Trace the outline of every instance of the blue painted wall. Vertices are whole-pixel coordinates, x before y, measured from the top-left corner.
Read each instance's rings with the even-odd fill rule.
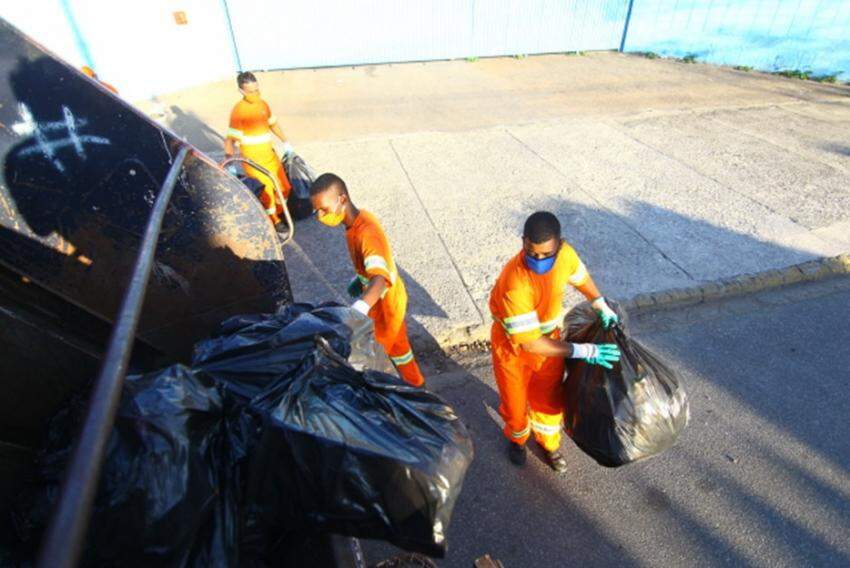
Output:
[[[634,0],[633,11],[624,51],[652,51],[664,56],[679,57],[694,53],[699,61],[727,65],[744,65],[767,71],[805,69],[816,75],[827,75],[840,72],[839,80],[850,81],[850,0]]]

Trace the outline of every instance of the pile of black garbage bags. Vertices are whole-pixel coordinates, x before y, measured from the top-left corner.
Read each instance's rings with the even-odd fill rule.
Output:
[[[600,319],[588,303],[579,304],[567,314],[563,326],[567,341],[579,343],[612,343],[618,345],[622,358],[609,369],[578,359],[567,359],[567,371],[564,384],[565,402],[565,430],[577,446],[603,466],[616,467],[659,454],[672,446],[687,424],[689,417],[689,405],[680,377],[656,355],[628,334],[626,314],[616,302],[610,301],[610,305],[618,315],[620,322],[608,329],[604,328]]]
[[[176,365],[150,374],[128,376],[102,473],[82,565],[234,566],[306,565],[290,552],[315,534],[329,533],[386,540],[405,549],[439,557],[445,554],[447,527],[473,452],[470,436],[452,409],[433,393],[409,385],[389,372],[389,362],[371,337],[371,322],[348,308],[329,304],[316,307],[297,303],[273,315],[239,316],[224,321],[215,336],[196,345],[191,367]],[[56,440],[43,452],[38,490],[25,493],[19,529],[23,538],[40,530],[58,496],[62,473],[70,452],[70,439],[62,431],[76,431],[73,407],[56,416],[50,435]]]

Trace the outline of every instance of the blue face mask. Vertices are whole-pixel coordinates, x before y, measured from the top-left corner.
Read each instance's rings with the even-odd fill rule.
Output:
[[[554,265],[557,254],[543,259],[536,259],[526,254],[525,257],[525,264],[529,269],[538,274],[544,274],[551,270]]]

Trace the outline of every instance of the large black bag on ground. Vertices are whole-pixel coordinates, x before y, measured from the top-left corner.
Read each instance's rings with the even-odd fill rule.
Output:
[[[87,539],[88,544],[81,561],[81,566],[156,566],[179,567],[234,566],[238,564],[237,511],[237,480],[232,472],[233,444],[228,438],[220,393],[212,380],[194,373],[184,366],[176,365],[157,372],[127,377],[112,433],[108,443]],[[19,527],[25,530],[18,538],[25,544],[38,541],[58,498],[60,485],[76,433],[86,409],[84,400],[69,405],[52,420],[46,450],[39,458],[38,478],[21,497]]]
[[[233,400],[241,400],[252,420],[245,423],[246,437],[253,437],[246,506],[246,547],[267,551],[282,547],[306,533],[331,532],[352,536],[385,539],[409,550],[440,556],[445,552],[445,534],[466,471],[473,457],[471,440],[462,422],[442,400],[425,390],[413,387],[391,374],[353,369],[349,361],[363,357],[363,341],[353,341],[359,348],[351,352],[352,327],[344,322],[354,316],[348,307],[295,305],[285,308],[280,314],[227,320],[218,336],[197,346],[194,365],[218,379]]]
[[[317,176],[301,157],[291,152],[290,154],[283,158],[283,165],[288,178],[292,187],[292,190],[287,201],[290,213],[295,220],[300,220],[309,217],[312,212],[312,206],[310,202],[309,195],[310,187]]]
[[[608,302],[624,322],[606,331],[598,317],[587,302],[575,307],[566,316],[564,326],[567,341],[578,343],[616,343],[621,351],[621,361],[611,370],[576,359],[568,359],[565,383],[565,430],[580,448],[603,466],[614,467],[655,455],[672,446],[688,422],[689,411],[687,398],[678,375],[651,352],[628,335],[623,313],[614,302]]]

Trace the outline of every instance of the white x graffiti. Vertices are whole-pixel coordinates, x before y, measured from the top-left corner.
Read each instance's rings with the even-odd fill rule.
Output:
[[[35,121],[29,109],[25,103],[19,103],[19,113],[22,120],[12,126],[13,131],[22,136],[33,136],[33,141],[26,145],[18,153],[23,156],[40,153],[61,172],[65,173],[65,166],[60,160],[56,151],[66,147],[73,146],[78,157],[83,160],[87,159],[84,144],[111,145],[110,140],[99,136],[80,134],[79,130],[89,124],[85,118],[77,119],[67,106],[62,106],[64,120],[45,123],[39,123]],[[62,137],[50,140],[48,134],[59,132]]]

